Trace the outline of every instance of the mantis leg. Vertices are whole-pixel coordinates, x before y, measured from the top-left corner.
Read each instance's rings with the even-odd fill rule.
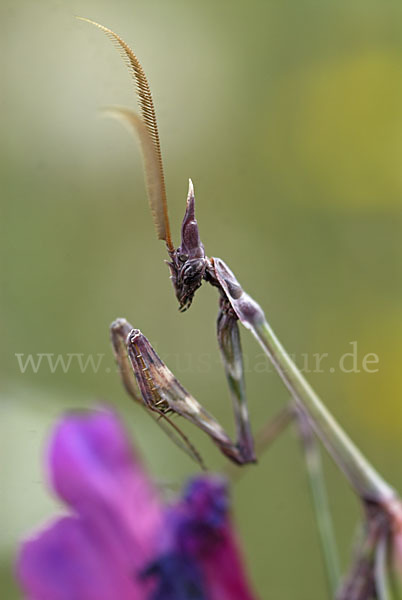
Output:
[[[115,357],[123,384],[130,397],[146,409],[147,407],[141,396],[131,362],[128,355],[126,341],[133,328],[125,319],[120,318],[114,321],[110,327],[111,339]],[[166,415],[161,411],[156,408],[146,411],[175,444],[183,450],[205,470],[206,469],[200,454],[179,427]]]
[[[236,437],[237,441],[236,445],[245,463],[256,461],[254,449],[254,442],[251,430],[245,390],[244,369],[239,329],[237,323],[238,319],[233,310],[225,299],[221,297],[220,308],[217,323],[217,333],[219,346],[224,367],[229,386],[233,404],[236,424]]]
[[[131,325],[124,319],[120,318],[115,320],[110,327],[111,340],[115,358],[124,387],[134,401],[141,404],[143,403],[141,397],[131,364],[127,353],[126,340],[132,329]]]
[[[207,433],[213,441],[225,455],[238,464],[242,464],[246,462],[237,445],[233,443],[222,427],[212,415],[192,396],[185,389],[159,357],[145,336],[137,329],[132,328],[130,324],[122,318],[112,323],[111,330],[112,342],[123,383],[130,396],[137,401],[141,398],[141,402],[149,412],[157,413],[160,418],[174,427],[176,431],[180,431],[180,436],[191,449],[193,455],[196,451],[187,438],[171,420],[167,415],[174,413],[183,417]]]

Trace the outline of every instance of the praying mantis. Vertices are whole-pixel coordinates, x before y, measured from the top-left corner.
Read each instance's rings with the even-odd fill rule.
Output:
[[[131,397],[146,408],[171,438],[205,469],[201,456],[184,433],[170,418],[171,414],[180,415],[205,432],[225,456],[238,465],[256,462],[255,445],[251,430],[245,390],[244,369],[238,322],[251,331],[274,366],[291,396],[290,403],[260,439],[265,446],[293,420],[298,424],[303,443],[317,523],[330,588],[333,594],[339,585],[339,564],[319,453],[313,433],[318,437],[336,462],[365,508],[367,530],[353,570],[336,597],[348,599],[357,599],[368,598],[367,594],[354,586],[365,586],[366,581],[380,590],[386,563],[378,568],[377,557],[389,537],[393,506],[400,502],[393,488],[382,478],[336,421],[293,362],[268,323],[260,306],[243,289],[230,269],[221,259],[207,256],[201,241],[195,213],[195,200],[193,184],[190,179],[186,207],[181,229],[180,247],[175,248],[171,236],[160,142],[153,100],[147,79],[139,61],[129,46],[113,30],[88,19],[82,19],[98,27],[111,39],[120,51],[132,75],[136,89],[140,115],[127,108],[109,108],[107,114],[120,120],[136,133],[142,149],[147,193],[158,238],[165,242],[169,259],[167,263],[180,312],[188,310],[198,289],[205,282],[216,288],[219,298],[217,329],[218,342],[232,400],[236,425],[236,438],[233,442],[218,421],[185,389],[159,357],[146,337],[124,319],[113,321],[110,330],[114,352],[124,386]],[[379,527],[376,519],[380,515]]]
[[[110,38],[120,51],[134,80],[140,112],[140,116],[130,109],[114,107],[106,110],[109,115],[120,120],[135,132],[140,142],[143,158],[147,193],[158,238],[165,242],[169,258],[167,262],[180,311],[184,312],[190,307],[196,292],[205,281],[217,289],[219,296],[219,308],[217,322],[217,336],[222,359],[232,398],[236,428],[236,442],[232,441],[218,421],[184,388],[156,353],[147,338],[124,319],[118,319],[112,323],[110,330],[114,353],[125,388],[134,400],[143,404],[157,419],[165,431],[203,467],[202,458],[186,436],[168,416],[173,413],[183,417],[207,433],[223,454],[238,465],[256,462],[256,460],[245,391],[244,370],[238,320],[248,328],[251,316],[253,320],[264,319],[262,309],[242,288],[229,267],[219,258],[209,258],[205,253],[195,215],[195,200],[193,183],[190,179],[185,213],[181,228],[181,242],[178,248],[173,245],[168,214],[165,181],[158,129],[154,105],[148,81],[138,58],[121,37],[108,28],[93,21],[79,17],[99,28]]]

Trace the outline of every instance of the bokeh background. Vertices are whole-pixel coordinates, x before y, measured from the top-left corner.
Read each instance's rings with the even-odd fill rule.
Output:
[[[229,398],[215,340],[216,292],[204,286],[188,313],[179,315],[168,277],[163,244],[156,240],[146,200],[138,145],[118,123],[97,118],[97,108],[112,104],[135,106],[131,82],[118,53],[100,31],[74,18],[77,13],[112,27],[135,49],[149,77],[159,120],[172,225],[177,241],[190,175],[195,184],[199,224],[207,253],[227,260],[246,289],[260,301],[283,343],[303,367],[303,354],[328,353],[320,373],[306,373],[331,410],[384,476],[402,491],[402,288],[401,284],[402,182],[402,7],[399,1],[296,0],[233,2],[163,0],[2,1],[1,6],[1,241],[1,384],[0,597],[10,600],[21,597],[11,571],[20,538],[61,508],[46,487],[42,458],[49,429],[63,410],[107,402],[118,408],[162,490],[173,491],[197,468],[159,431],[146,414],[126,398],[113,364],[107,329],[114,317],[125,316],[150,339],[187,388],[233,431]],[[290,430],[233,487],[233,506],[251,576],[262,598],[309,600],[328,596],[298,436]],[[251,415],[255,430],[273,416],[287,400],[287,394],[246,331],[242,331]],[[359,509],[344,480],[326,457],[326,475],[343,567],[348,565]],[[29,367],[22,374],[16,355],[37,353],[101,355],[99,370],[81,371],[75,358],[69,369],[52,372],[45,358],[36,373]],[[211,468],[220,469],[225,461],[205,436],[183,425]],[[350,351],[355,340],[360,372],[344,373],[339,368],[339,356]],[[378,373],[368,373],[360,368],[366,353],[379,355]]]

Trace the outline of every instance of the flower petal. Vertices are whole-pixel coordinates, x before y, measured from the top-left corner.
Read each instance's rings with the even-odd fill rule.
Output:
[[[208,597],[203,579],[203,575],[196,561],[190,556],[180,553],[171,552],[166,555],[160,556],[153,564],[149,565],[147,569],[142,576],[144,580],[150,579],[156,582],[156,586],[148,600],[207,600]]]
[[[107,409],[85,413],[67,415],[56,429],[50,446],[49,459],[52,484],[57,494],[91,525],[103,539],[103,544],[114,551],[114,560],[120,562],[123,569],[130,568],[140,571],[145,563],[153,556],[154,541],[161,524],[161,509],[154,489],[128,442],[125,432],[116,416]]]
[[[229,506],[227,484],[222,478],[214,476],[205,476],[194,479],[190,482],[181,501],[167,512],[165,529],[167,533],[163,544],[162,560],[168,555],[169,549],[172,556],[177,555],[192,559],[199,569],[208,600],[251,600],[255,599],[247,580],[239,549],[228,514]]]
[[[17,563],[17,575],[30,600],[116,600],[141,600],[145,599],[143,583],[132,573],[124,573],[115,567],[107,548],[97,540],[96,531],[80,517],[66,517],[58,520],[43,532],[23,544]]]
[[[189,531],[193,540],[193,545],[203,571],[209,600],[253,600],[255,597],[247,580],[246,574],[239,548],[229,516],[229,507],[228,490],[226,481],[219,477],[203,477],[191,481],[186,490],[185,499],[191,517]]]

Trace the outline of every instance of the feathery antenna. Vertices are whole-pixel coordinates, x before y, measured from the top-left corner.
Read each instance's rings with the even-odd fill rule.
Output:
[[[138,59],[132,50],[121,37],[108,28],[92,20],[82,17],[77,18],[94,25],[100,29],[109,37],[120,52],[134,80],[140,110],[146,134],[127,110],[113,109],[115,113],[120,113],[120,118],[127,121],[129,125],[133,126],[139,135],[144,157],[146,176],[147,190],[158,238],[165,241],[170,252],[174,250],[172,242],[168,214],[165,182],[159,136],[155,111],[151,91],[144,71]],[[155,154],[150,151],[150,141]],[[154,181],[156,176],[159,181]]]

